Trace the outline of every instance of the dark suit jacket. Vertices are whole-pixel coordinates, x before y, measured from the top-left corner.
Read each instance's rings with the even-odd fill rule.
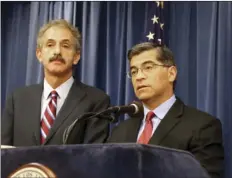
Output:
[[[187,106],[178,98],[174,104],[162,120],[149,142],[151,144],[172,148],[184,150],[191,152],[213,178],[219,178],[221,174],[223,169],[223,165],[224,155],[222,141],[222,129],[221,124],[219,120],[206,113]],[[121,123],[113,129],[112,134],[108,141],[109,142],[119,143],[132,142],[136,142],[139,130],[143,116],[136,118],[131,118]]]
[[[6,104],[2,119],[1,130],[1,145],[26,146],[40,145],[41,100],[43,89],[43,84],[38,84],[18,89],[11,95],[7,98]],[[44,144],[47,145],[57,145],[62,144],[63,134],[64,130],[79,116],[87,112],[99,112],[109,107],[110,101],[109,96],[99,89],[86,85],[80,82],[74,82],[66,99],[62,107],[59,112],[55,121]],[[90,120],[81,120],[77,123],[78,129],[76,137],[76,143],[101,143],[106,141],[109,131],[109,124],[106,120],[94,118]]]

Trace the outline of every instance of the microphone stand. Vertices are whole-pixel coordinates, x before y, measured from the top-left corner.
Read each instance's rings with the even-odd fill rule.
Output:
[[[122,107],[118,106],[114,106],[116,107],[111,107],[103,111],[97,113],[93,112],[86,113],[81,116],[78,118],[67,128],[66,129],[63,134],[63,144],[66,144],[70,134],[72,131],[74,127],[79,120],[90,119],[100,116],[100,118],[108,120],[113,123],[117,123],[119,115],[123,113],[127,113],[128,111],[125,106]],[[112,114],[115,114],[116,117],[112,117]],[[139,115],[137,114],[135,113],[135,115]]]
[[[100,118],[108,120],[113,123],[117,123],[118,122],[117,118],[112,116],[113,115],[108,115],[112,112],[110,108],[109,107],[109,111],[108,109],[98,113],[93,112],[89,112],[82,115],[75,120],[71,125],[66,128],[63,134],[63,144],[66,144],[70,134],[76,124],[79,120],[83,120],[92,119],[92,118],[100,116]]]

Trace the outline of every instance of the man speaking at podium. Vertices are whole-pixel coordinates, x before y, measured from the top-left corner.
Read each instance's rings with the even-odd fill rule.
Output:
[[[43,84],[32,85],[27,87],[21,88],[15,91],[8,97],[2,119],[1,132],[1,145],[21,146],[44,145],[58,145],[63,143],[63,134],[65,129],[79,116],[86,112],[98,112],[104,110],[109,107],[110,101],[109,97],[101,90],[84,84],[79,81],[74,81],[73,75],[73,66],[79,62],[81,49],[81,35],[77,28],[76,28],[64,20],[54,20],[43,26],[38,33],[36,55],[39,61],[44,66],[44,79]],[[78,134],[76,136],[75,143],[102,143],[108,138],[109,125],[106,120],[94,118],[90,120],[83,120],[77,123]]]
[[[222,130],[220,121],[209,114],[187,106],[178,98],[174,94],[174,85],[177,74],[177,70],[172,52],[166,47],[160,45],[149,43],[143,43],[134,46],[128,53],[128,57],[130,64],[129,78],[131,78],[135,94],[140,101],[142,101],[144,109],[142,116],[131,118],[121,123],[113,129],[112,134],[107,142],[122,143],[136,142],[142,144],[149,144],[160,145],[166,147],[190,151],[213,178],[219,178],[222,172],[224,155],[222,141]]]

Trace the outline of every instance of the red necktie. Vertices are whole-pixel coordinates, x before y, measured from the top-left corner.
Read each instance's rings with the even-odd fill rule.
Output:
[[[41,145],[45,141],[50,129],[51,128],[53,123],[54,123],[56,116],[57,101],[57,97],[58,95],[56,91],[52,91],[49,96],[52,99],[49,102],[48,106],[46,108],[43,116],[41,122]]]
[[[151,111],[149,111],[146,116],[145,123],[146,121],[145,126],[145,127],[140,137],[137,142],[141,144],[148,144],[149,141],[152,135],[153,126],[152,122],[152,118],[156,115]]]

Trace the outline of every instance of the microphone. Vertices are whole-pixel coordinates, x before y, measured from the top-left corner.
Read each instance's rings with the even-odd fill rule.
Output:
[[[117,106],[111,107],[104,111],[102,112],[106,113],[123,114],[127,113],[130,117],[137,117],[143,115],[144,110],[143,106],[140,102],[136,101],[134,101],[129,105],[121,106]]]

